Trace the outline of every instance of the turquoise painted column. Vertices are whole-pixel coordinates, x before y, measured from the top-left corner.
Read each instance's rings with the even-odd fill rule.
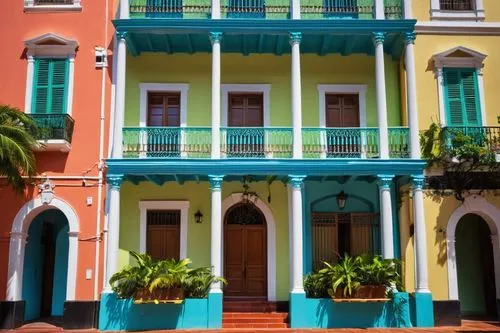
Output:
[[[424,212],[423,193],[424,175],[412,175],[411,178],[413,195],[414,225],[414,238],[415,254],[416,288],[414,296],[414,310],[415,326],[420,327],[430,327],[434,326],[433,307],[432,295],[429,289],[428,280],[428,272],[427,249],[425,217]]]

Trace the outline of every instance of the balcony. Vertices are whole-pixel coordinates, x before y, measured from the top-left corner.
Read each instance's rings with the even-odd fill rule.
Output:
[[[211,158],[211,127],[125,127],[123,131],[123,158]],[[337,159],[344,158],[367,159],[379,158],[378,128],[303,128],[302,133],[303,159]],[[292,147],[293,141],[292,128],[286,127],[226,127],[221,129],[221,158],[251,159],[292,159]],[[394,127],[389,129],[389,149],[391,158],[409,158],[409,134],[407,128]]]
[[[443,139],[447,148],[450,149],[455,149],[465,145],[473,145],[484,148],[488,151],[495,152],[497,155],[500,154],[500,127],[496,126],[492,126],[488,127],[447,127],[443,128]]]
[[[196,19],[209,19],[211,15],[211,0],[130,0],[130,18],[173,18]],[[300,10],[302,19],[375,19],[373,0],[302,0]],[[221,2],[221,18],[232,19],[290,19],[290,1],[286,0],[225,0]],[[385,13],[386,19],[402,19],[402,0],[385,0]]]
[[[31,117],[35,122],[39,128],[39,131],[36,136],[38,142],[42,144],[37,150],[46,151],[57,151],[66,152],[70,151],[74,125],[74,121],[72,117],[67,114],[30,114]]]

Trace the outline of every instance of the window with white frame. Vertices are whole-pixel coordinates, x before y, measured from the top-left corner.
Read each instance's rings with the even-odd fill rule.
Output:
[[[77,11],[81,10],[81,0],[24,0],[24,7],[25,11],[72,11],[77,10]]]
[[[485,18],[485,14],[483,4],[483,0],[431,0],[431,19],[436,20],[455,20],[478,21],[483,21]]]

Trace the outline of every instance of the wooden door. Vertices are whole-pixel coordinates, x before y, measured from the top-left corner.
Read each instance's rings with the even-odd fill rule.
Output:
[[[224,243],[225,259],[225,277],[228,282],[225,288],[225,296],[265,297],[267,294],[267,261],[266,228],[265,219],[261,212],[251,204],[238,204],[230,209],[226,215],[225,222],[225,239]]]
[[[358,102],[359,98],[357,94],[326,94],[326,127],[360,127],[359,112],[359,104]]]
[[[180,254],[180,211],[176,210],[147,210],[147,230],[146,251],[154,260],[175,259],[179,260]]]
[[[155,157],[178,157],[180,153],[181,140],[180,121],[180,92],[148,92],[148,108],[147,127],[164,127],[159,129],[152,129],[147,132],[148,148],[148,156]]]
[[[263,127],[263,93],[252,94],[246,93],[230,93],[229,95],[228,126],[233,127]]]

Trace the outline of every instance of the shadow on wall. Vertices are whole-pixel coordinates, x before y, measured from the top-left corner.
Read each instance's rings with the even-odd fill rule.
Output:
[[[453,197],[455,196],[451,196],[440,198],[435,194],[433,200],[439,204],[439,212],[433,229],[435,233],[434,236],[434,243],[438,250],[437,260],[437,264],[444,267],[447,263],[447,252],[446,231],[450,217],[458,206],[462,204]]]

